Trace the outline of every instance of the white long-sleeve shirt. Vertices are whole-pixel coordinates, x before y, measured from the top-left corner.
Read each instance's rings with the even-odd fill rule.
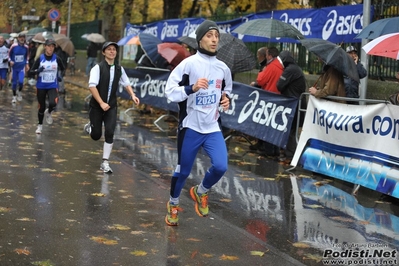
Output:
[[[7,48],[5,44],[4,45],[0,47],[0,69],[8,69],[8,60],[5,62],[3,62],[4,59],[8,59],[8,53],[9,49]]]
[[[229,95],[232,90],[232,76],[230,70],[225,63],[217,59],[216,56],[210,56],[197,52],[196,54],[189,57],[182,61],[171,73],[166,84],[165,93],[169,101],[176,102],[181,102],[187,100],[186,108],[187,116],[183,119],[182,126],[196,131],[200,133],[210,133],[220,131],[218,121],[219,115],[219,108],[222,91],[223,81],[225,86],[222,92]],[[196,83],[199,78],[206,78],[210,81],[208,89],[201,89],[194,93],[192,91],[192,86]],[[188,84],[178,85],[186,78],[188,78]]]

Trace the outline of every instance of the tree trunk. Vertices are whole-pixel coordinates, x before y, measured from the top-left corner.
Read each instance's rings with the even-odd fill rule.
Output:
[[[276,10],[277,6],[278,0],[256,0],[256,3],[255,12],[258,12],[268,10]]]
[[[164,0],[164,8],[163,6],[164,19],[179,18],[183,0]]]

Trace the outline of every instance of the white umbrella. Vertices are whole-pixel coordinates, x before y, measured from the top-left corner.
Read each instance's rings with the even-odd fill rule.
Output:
[[[96,33],[90,33],[92,34],[88,34],[86,38],[89,41],[96,43],[104,43],[106,41],[104,37],[104,36],[100,35],[102,34]]]

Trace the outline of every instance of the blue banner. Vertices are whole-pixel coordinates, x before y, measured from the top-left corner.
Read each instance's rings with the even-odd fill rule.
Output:
[[[271,18],[280,20],[290,24],[297,28],[306,38],[318,38],[330,41],[334,43],[352,43],[361,42],[361,39],[355,39],[356,35],[363,29],[363,4],[358,5],[350,5],[329,7],[318,9],[298,9],[269,11],[251,14],[243,17],[228,21],[217,22],[221,30],[231,33],[235,29],[241,24],[253,19],[266,18]],[[178,42],[178,38],[182,36],[187,36],[199,26],[204,19],[200,18],[187,18],[185,19],[170,19],[147,24],[143,26],[133,25],[128,23],[126,27],[126,35],[135,34],[142,32],[153,34],[164,42]],[[232,34],[246,42],[277,42],[296,43],[296,40],[288,38],[282,38],[272,39],[250,36],[245,36]],[[373,17],[374,7],[370,7],[371,12],[370,17]]]
[[[226,127],[266,141],[280,147],[285,148],[297,106],[297,99],[276,94],[252,87],[238,82],[233,82],[233,92],[231,95],[231,102],[229,110],[225,111],[221,111],[222,125]],[[150,105],[160,109],[178,112],[178,104],[168,101],[165,95],[165,90],[166,82],[169,76],[170,71],[162,71],[162,69],[140,68],[134,69],[125,69],[136,94],[140,99],[141,103]],[[118,91],[118,96],[126,99],[130,98],[127,92],[121,87]]]

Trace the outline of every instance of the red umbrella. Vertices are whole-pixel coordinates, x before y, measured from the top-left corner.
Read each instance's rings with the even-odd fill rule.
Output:
[[[381,56],[391,58],[398,60],[399,60],[399,33],[393,33],[389,34],[383,35],[377,38],[363,46],[362,48],[367,54],[372,55]]]
[[[169,64],[173,67],[177,66],[181,61],[191,55],[189,51],[184,47],[180,44],[176,43],[169,43],[165,42],[167,43],[161,43],[157,45],[158,49],[158,53],[169,62]]]

